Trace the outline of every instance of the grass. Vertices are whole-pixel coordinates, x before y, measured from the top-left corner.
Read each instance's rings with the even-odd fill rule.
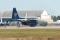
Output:
[[[60,29],[0,29],[0,37],[24,37],[33,36],[36,37],[34,36],[39,37],[51,37],[60,36]]]

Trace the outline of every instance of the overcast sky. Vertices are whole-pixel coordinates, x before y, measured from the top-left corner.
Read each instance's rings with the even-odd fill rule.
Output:
[[[53,15],[60,15],[60,0],[0,0],[0,11],[9,10],[11,9],[11,11],[13,7],[16,7],[18,11],[19,10],[47,10],[48,12],[48,14]]]

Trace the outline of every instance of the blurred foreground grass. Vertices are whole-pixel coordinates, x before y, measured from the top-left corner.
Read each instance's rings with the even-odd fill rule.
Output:
[[[60,29],[0,29],[0,37],[26,37],[30,36],[39,37],[51,37],[60,36]]]

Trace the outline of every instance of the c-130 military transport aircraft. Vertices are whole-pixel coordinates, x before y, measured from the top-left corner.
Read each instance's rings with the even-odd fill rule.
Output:
[[[13,8],[12,14],[12,18],[7,18],[9,17],[5,18],[2,17],[0,21],[1,21],[0,24],[2,26],[6,25],[10,25],[11,22],[16,21],[17,21],[17,25],[20,26],[20,24],[30,26],[32,27],[37,26],[38,22],[38,19],[36,18],[28,18],[27,16],[27,12],[24,18],[20,17],[19,16],[17,11],[16,8]],[[41,26],[46,26],[48,24],[39,23],[44,25]]]

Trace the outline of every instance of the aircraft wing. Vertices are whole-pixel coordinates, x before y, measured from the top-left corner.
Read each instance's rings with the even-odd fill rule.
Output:
[[[28,19],[22,18],[18,19],[6,18],[2,18],[3,23],[4,22],[11,21],[24,21]]]
[[[3,21],[21,21],[32,20],[38,20],[35,18],[21,18],[17,19],[7,18],[2,18]]]

